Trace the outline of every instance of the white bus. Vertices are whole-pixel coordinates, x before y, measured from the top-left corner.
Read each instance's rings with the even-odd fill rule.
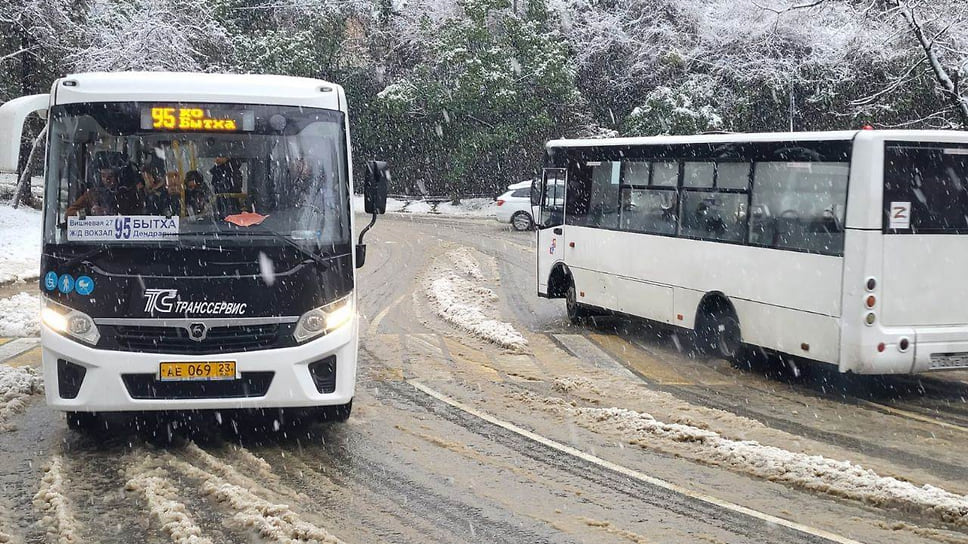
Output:
[[[357,358],[356,268],[363,264],[366,246],[353,244],[352,169],[346,96],[340,86],[318,80],[275,76],[173,73],[88,73],[55,80],[50,94],[18,98],[0,106],[0,171],[16,171],[25,116],[35,111],[48,120],[40,289],[43,299],[41,335],[46,396],[49,406],[67,412],[70,427],[88,427],[99,420],[98,414],[119,412],[248,409],[317,409],[328,419],[348,418],[355,389]],[[387,179],[385,164],[373,162],[365,188],[367,209],[375,215],[384,211]]]
[[[572,321],[601,310],[631,315],[693,331],[699,347],[732,359],[744,345],[837,365],[842,372],[880,374],[968,368],[968,133],[951,131],[867,131],[717,135],[552,141],[547,144],[543,178],[534,193],[542,206],[538,222],[537,279],[539,296],[564,299]]]

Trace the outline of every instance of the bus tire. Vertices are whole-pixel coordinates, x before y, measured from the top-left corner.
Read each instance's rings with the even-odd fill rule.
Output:
[[[98,428],[99,427],[100,419],[97,413],[87,412],[67,412],[66,415],[67,425],[70,430],[82,432],[89,432]]]
[[[695,331],[696,347],[699,352],[705,355],[715,355],[730,361],[735,361],[741,358],[743,346],[740,325],[734,311],[730,308],[723,308],[708,312],[704,312],[697,321]]]
[[[511,218],[511,226],[517,231],[526,231],[533,230],[534,224],[531,215],[523,211],[518,211],[513,214]]]
[[[323,422],[344,422],[349,419],[352,409],[352,400],[344,405],[328,406],[318,408],[318,419]]]
[[[577,302],[577,292],[573,282],[569,286],[565,294],[567,315],[571,323],[576,324],[582,323],[591,313],[581,304]]]

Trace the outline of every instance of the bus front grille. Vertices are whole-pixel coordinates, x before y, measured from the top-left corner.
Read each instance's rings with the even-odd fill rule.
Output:
[[[119,350],[152,353],[191,354],[207,354],[251,351],[276,347],[283,347],[280,343],[280,324],[261,324],[259,325],[248,325],[213,327],[208,330],[205,338],[199,341],[190,338],[188,331],[180,327],[140,326],[113,326],[114,340]]]
[[[158,381],[154,374],[123,374],[122,378],[130,396],[135,399],[161,399],[165,400],[186,399],[241,398],[260,397],[265,396],[274,376],[274,372],[268,371],[242,372],[240,379],[217,381],[174,381],[166,382]]]

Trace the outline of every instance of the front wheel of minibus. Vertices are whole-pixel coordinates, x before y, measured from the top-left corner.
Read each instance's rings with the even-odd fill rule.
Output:
[[[349,419],[352,409],[352,399],[351,401],[343,405],[321,407],[317,409],[317,417],[320,422],[344,422]]]
[[[590,314],[588,310],[584,306],[577,302],[577,293],[574,284],[572,283],[567,290],[565,294],[566,309],[568,317],[571,323],[576,324],[582,323]]]
[[[87,412],[66,412],[67,427],[71,430],[81,432],[88,432],[97,429],[101,423],[101,418],[99,418],[97,413]]]

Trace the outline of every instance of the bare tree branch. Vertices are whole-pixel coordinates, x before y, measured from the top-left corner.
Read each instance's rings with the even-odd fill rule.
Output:
[[[957,92],[955,83],[941,62],[932,46],[932,42],[926,37],[923,26],[918,20],[917,16],[913,9],[901,0],[893,0],[893,4],[899,9],[902,16],[908,24],[918,41],[935,75],[937,81],[942,91],[952,102],[957,109],[961,118],[962,126],[968,125],[968,97],[962,96]]]

